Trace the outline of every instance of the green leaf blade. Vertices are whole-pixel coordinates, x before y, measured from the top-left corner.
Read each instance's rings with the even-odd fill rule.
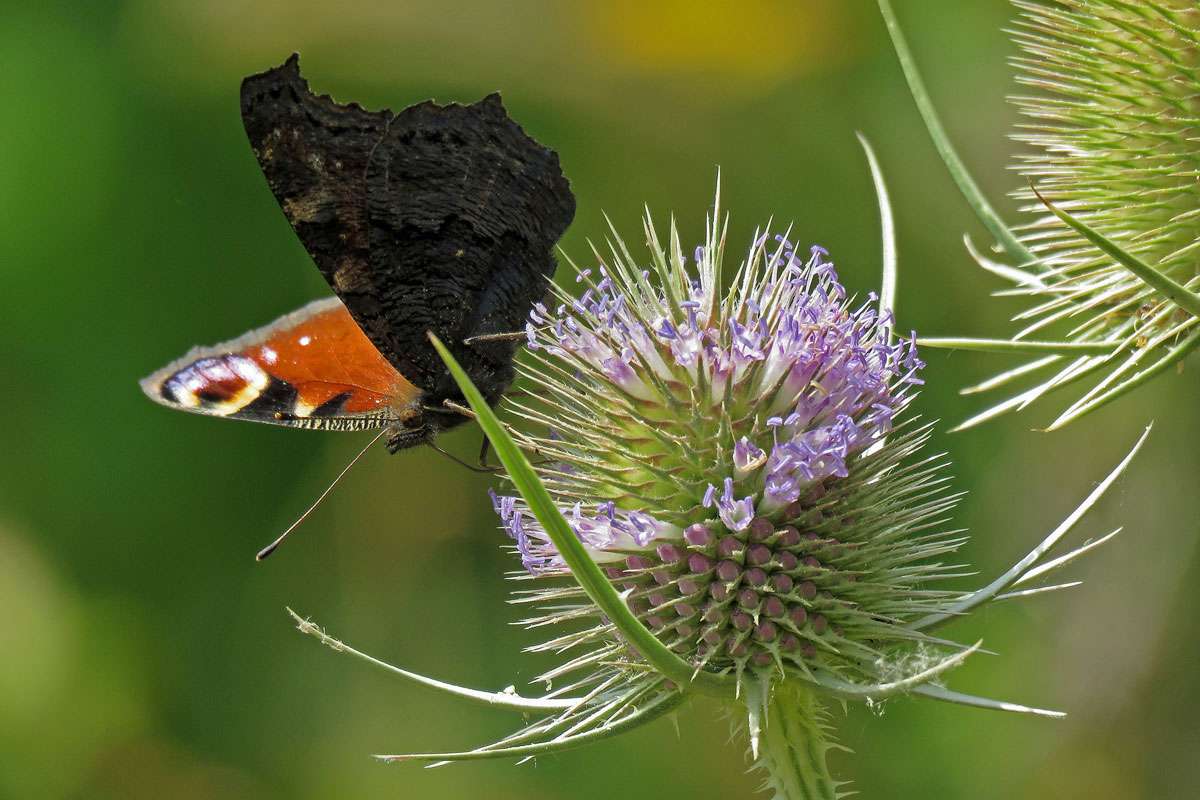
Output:
[[[574,577],[592,601],[648,663],[679,687],[728,697],[736,685],[732,678],[697,670],[673,653],[637,619],[588,553],[556,506],[541,480],[472,381],[442,342],[430,334],[430,340],[450,371],[513,483],[558,550]]]

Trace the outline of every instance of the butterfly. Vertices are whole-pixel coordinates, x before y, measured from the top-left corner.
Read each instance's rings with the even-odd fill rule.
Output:
[[[497,93],[470,105],[419,103],[398,112],[372,111],[311,92],[294,53],[283,65],[246,78],[241,87],[241,117],[254,154],[283,213],[334,293],[242,336],[214,346],[196,348],[139,382],[149,398],[168,407],[207,415],[300,428],[332,430],[379,429],[389,452],[434,442],[436,435],[465,421],[464,398],[427,337],[432,333],[446,344],[491,405],[497,401],[514,379],[513,361],[530,308],[545,295],[556,265],[552,249],[574,217],[575,200],[555,152],[532,140],[508,115]],[[262,560],[310,513],[357,460],[357,455],[317,500],[292,526],[257,555]]]
[[[574,217],[575,200],[555,152],[534,141],[508,116],[497,93],[470,105],[419,103],[400,112],[372,111],[311,92],[294,53],[283,65],[244,79],[241,90],[241,117],[254,154],[283,213],[336,296],[314,302],[229,342],[195,349],[140,382],[146,395],[165,406],[201,414],[301,428],[333,430],[381,429],[390,453],[427,442],[467,418],[446,408],[464,400],[427,337],[431,332],[446,344],[490,403],[495,403],[514,379],[513,360],[529,309],[544,296],[556,266],[552,248]]]

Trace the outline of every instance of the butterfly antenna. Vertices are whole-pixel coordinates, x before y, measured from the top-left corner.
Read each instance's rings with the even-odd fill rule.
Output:
[[[289,534],[303,523],[306,519],[332,491],[340,481],[366,452],[389,430],[385,427],[365,446],[359,451],[309,507],[281,534],[273,541],[256,554],[256,561],[261,561],[271,555]]]

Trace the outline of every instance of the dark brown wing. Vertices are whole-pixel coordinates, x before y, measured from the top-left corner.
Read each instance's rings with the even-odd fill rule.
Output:
[[[576,205],[555,153],[532,140],[507,115],[497,94],[469,106],[420,103],[397,114],[387,111],[372,112],[310,93],[294,54],[283,66],[245,79],[242,89],[242,116],[250,142],[271,188],[306,249],[367,336],[405,377],[436,399],[457,394],[443,366],[425,337],[430,330],[450,346],[480,387],[493,402],[511,379],[513,342],[464,348],[461,340],[474,335],[520,330],[532,303],[541,298],[554,267],[553,246],[572,219]]]

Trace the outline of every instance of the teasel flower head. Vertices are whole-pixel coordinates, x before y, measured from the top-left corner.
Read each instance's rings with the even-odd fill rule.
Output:
[[[908,424],[895,431],[923,367],[911,342],[896,340],[874,294],[857,300],[847,295],[825,249],[799,248],[785,235],[758,234],[727,291],[721,290],[722,242],[714,236],[686,256],[675,243],[662,249],[647,219],[651,268],[645,270],[620,242],[594,269],[580,271],[581,297],[558,293],[557,305],[536,307],[529,325],[528,400],[511,401],[513,413],[546,433],[527,442],[544,460],[540,477],[578,539],[626,598],[627,606],[670,648],[695,667],[741,679],[815,668],[851,670],[896,638],[884,620],[932,611],[924,591],[912,591],[926,567],[912,567],[921,557],[944,553],[958,542],[952,535],[909,539],[906,528],[947,511],[954,498],[940,496],[937,463],[889,476],[885,497],[882,476],[919,447],[927,433]],[[551,577],[566,571],[560,552],[520,497],[497,497],[497,511],[530,574]],[[612,643],[603,622],[584,637]],[[934,494],[914,507],[907,500]]]
[[[886,0],[879,0],[911,84],[938,148],[974,208],[996,236],[1007,258],[1005,264],[966,241],[978,264],[1013,284],[997,294],[1024,297],[1029,305],[1013,318],[1018,327],[1007,340],[931,339],[929,345],[1020,352],[1032,357],[1028,362],[964,391],[971,393],[1026,383],[1026,388],[965,422],[967,427],[1035,403],[1054,390],[1071,385],[1076,396],[1046,428],[1054,430],[1114,400],[1172,367],[1179,367],[1200,342],[1200,111],[1200,8],[1180,0],[1131,3],[1124,0],[1013,0],[1020,13],[1011,31],[1020,54],[1014,59],[1022,92],[1012,99],[1022,118],[1013,138],[1023,146],[1014,165],[1023,182],[1016,192],[1028,221],[1012,229],[1000,222],[946,142]]]
[[[463,697],[539,716],[505,739],[469,751],[382,757],[390,761],[536,757],[618,733],[670,712],[695,693],[717,697],[731,709],[768,788],[779,798],[835,797],[839,790],[825,759],[834,742],[821,697],[877,702],[902,692],[979,706],[1054,716],[1052,712],[951,692],[938,679],[977,649],[934,636],[933,629],[1007,593],[1014,584],[1040,580],[1096,543],[1041,564],[1043,557],[1125,467],[1117,468],[1069,520],[1003,576],[974,593],[950,589],[946,582],[965,573],[949,559],[965,538],[946,524],[958,497],[947,488],[946,458],[922,453],[931,431],[907,412],[923,367],[910,338],[897,338],[874,293],[857,299],[843,287],[829,254],[820,247],[800,247],[789,233],[755,235],[733,275],[724,280],[725,227],[714,210],[702,245],[685,253],[673,224],[665,247],[647,216],[647,254],[638,259],[616,233],[590,269],[576,268],[576,293],[560,287],[530,314],[523,391],[506,401],[511,424],[505,427],[443,348],[442,352],[520,494],[493,494],[495,510],[521,561],[515,602],[530,609],[524,623],[549,635],[530,650],[559,654],[562,662],[533,680],[549,689],[539,698],[454,687],[388,666],[403,677]],[[355,652],[302,619],[301,627],[342,651]]]

